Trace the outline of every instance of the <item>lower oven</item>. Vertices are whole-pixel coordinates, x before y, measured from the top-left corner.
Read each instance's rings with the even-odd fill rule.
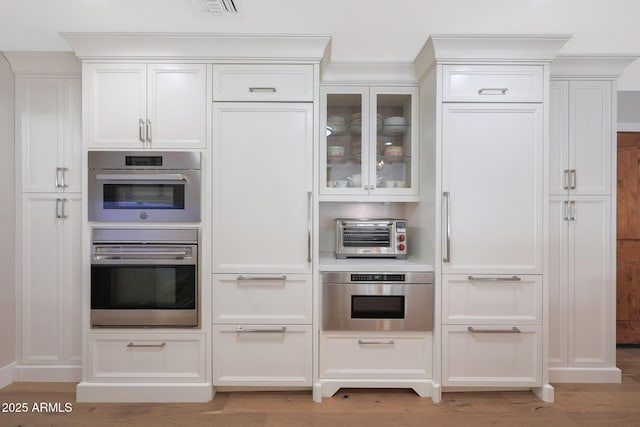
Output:
[[[198,228],[148,228],[142,229],[97,227],[92,230],[91,263],[91,305],[90,318],[92,327],[198,327],[199,321]]]
[[[322,276],[322,318],[323,330],[386,331],[432,331],[434,318],[434,289],[432,272],[383,273],[357,272],[324,272]]]

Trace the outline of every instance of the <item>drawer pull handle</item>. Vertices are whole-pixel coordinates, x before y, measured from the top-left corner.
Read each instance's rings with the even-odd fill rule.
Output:
[[[394,344],[394,340],[367,340],[359,339],[357,344],[364,345],[392,345]]]
[[[272,277],[266,276],[247,277],[245,276],[240,275],[235,279],[238,281],[273,281],[278,280],[284,282],[288,279],[286,275]]]
[[[467,328],[468,332],[475,333],[521,333],[520,329],[516,327],[512,327],[511,329],[476,329],[470,326]]]
[[[249,87],[249,91],[253,93],[274,93],[277,91],[275,87]]]
[[[161,344],[134,344],[133,342],[129,342],[126,347],[129,348],[163,348],[166,346],[166,342],[162,342]]]
[[[263,329],[259,328],[247,328],[247,329],[242,326],[238,326],[236,330],[237,333],[284,333],[286,332],[286,328],[285,326],[278,328],[267,328]]]
[[[521,278],[517,276],[507,277],[482,277],[468,276],[468,280],[470,281],[485,282],[491,282],[510,281],[508,282],[515,281],[519,281],[523,280]]]
[[[505,95],[508,90],[508,88],[482,88],[478,90],[478,94],[481,95]]]

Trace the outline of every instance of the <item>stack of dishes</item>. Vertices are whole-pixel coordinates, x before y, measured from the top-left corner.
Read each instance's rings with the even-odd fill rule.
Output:
[[[406,129],[407,122],[405,117],[397,116],[399,117],[390,117],[384,120],[384,124],[383,131],[384,135],[391,136],[396,136],[401,135],[405,133]]]
[[[386,146],[384,150],[384,156],[386,161],[390,162],[401,161],[403,157],[404,153],[404,150],[402,146],[398,146],[390,145],[391,146]]]
[[[346,118],[341,116],[329,116],[327,119],[327,135],[339,135],[344,133],[347,129],[347,125]]]
[[[379,134],[382,130],[383,128],[384,118],[382,114],[378,113],[376,117],[376,132]]]
[[[361,140],[359,139],[353,139],[351,142],[351,147],[350,145],[351,151],[351,155],[355,161],[359,161],[362,153],[362,147]]]
[[[351,133],[361,134],[362,130],[362,117],[361,112],[353,113],[350,117],[350,129]]]
[[[344,162],[345,148],[342,146],[328,146],[327,149],[328,162],[335,163]]]

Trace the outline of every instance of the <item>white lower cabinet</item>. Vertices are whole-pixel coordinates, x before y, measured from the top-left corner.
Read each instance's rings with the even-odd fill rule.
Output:
[[[442,345],[444,355],[442,365],[442,386],[533,387],[542,386],[542,327],[537,326],[473,325],[443,325],[443,339]]]
[[[213,386],[293,386],[308,387],[312,385],[312,325],[268,325],[245,324],[241,325],[213,325]]]
[[[432,342],[432,334],[395,333],[383,335],[379,333],[363,332],[357,332],[339,333],[322,333],[320,349],[320,378],[367,379],[423,379],[432,377],[431,358],[426,356],[431,354]]]
[[[88,335],[88,382],[137,382],[188,383],[205,381],[205,366],[206,342],[204,334],[189,333],[185,334],[169,333],[101,333]]]
[[[213,292],[214,324],[235,324],[243,322],[266,324],[288,323],[297,324],[312,324],[312,290],[311,275],[259,275],[215,274],[214,279]]]

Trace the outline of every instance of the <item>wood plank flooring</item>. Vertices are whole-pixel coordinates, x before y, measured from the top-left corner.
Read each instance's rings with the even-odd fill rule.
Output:
[[[332,398],[326,398],[320,403],[313,403],[310,392],[245,392],[217,393],[214,399],[207,403],[75,403],[75,383],[14,383],[0,390],[0,427],[29,426],[240,426],[244,427],[331,426],[497,426],[640,426],[640,348],[618,348],[617,353],[618,365],[623,371],[623,384],[554,384],[556,402],[552,404],[542,402],[530,392],[492,392],[444,393],[441,404],[433,404],[429,398],[423,399],[408,390],[379,390],[343,389]],[[25,413],[5,412],[9,405],[24,402],[29,410]],[[41,403],[49,404],[56,412],[35,412],[32,407]],[[70,404],[71,412],[64,412],[66,403]]]

